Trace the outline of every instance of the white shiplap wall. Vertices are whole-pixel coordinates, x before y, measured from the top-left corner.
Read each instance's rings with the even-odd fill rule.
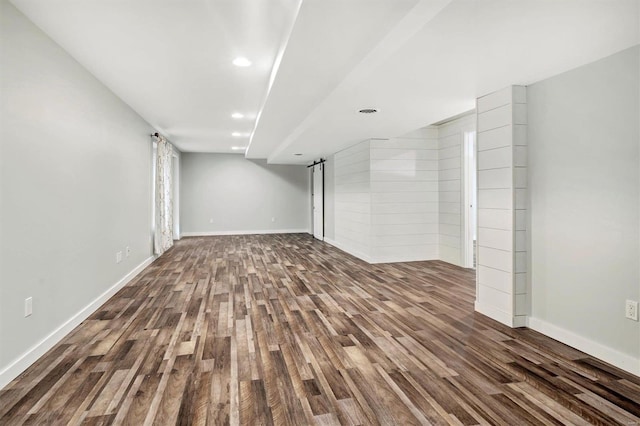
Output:
[[[438,142],[436,129],[424,129],[403,137],[370,141],[371,174],[371,262],[393,262],[438,259]]]
[[[340,248],[366,261],[371,261],[371,194],[370,171],[371,167],[370,158],[370,142],[368,140],[334,154],[335,166],[334,170],[335,186],[335,239],[331,242]]]
[[[464,213],[463,209],[464,199],[464,174],[463,170],[464,164],[463,154],[465,133],[475,131],[475,115],[468,115],[446,123],[437,127],[438,133],[439,165],[438,172],[439,188],[439,259],[460,266],[464,266],[463,252],[464,248]]]
[[[525,326],[527,309],[526,276],[526,88],[519,86],[512,86],[477,99],[478,147],[478,242],[477,291],[476,310],[510,326]]]

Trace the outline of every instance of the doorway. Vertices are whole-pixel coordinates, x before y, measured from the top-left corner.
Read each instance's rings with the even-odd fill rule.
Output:
[[[314,164],[312,170],[312,199],[313,221],[313,234],[315,238],[324,241],[324,166],[323,162],[318,164]]]
[[[476,268],[477,238],[477,176],[476,135],[476,131],[464,132],[464,186],[465,190],[464,197],[465,204],[464,213],[464,254],[463,258],[464,266],[468,268]]]

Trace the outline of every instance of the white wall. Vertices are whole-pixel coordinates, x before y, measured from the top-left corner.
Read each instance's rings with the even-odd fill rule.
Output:
[[[242,233],[289,232],[310,232],[310,201],[308,169],[304,166],[284,165],[269,165],[263,160],[246,160],[243,155],[231,154],[181,153],[181,227],[183,236],[194,235]]]
[[[335,184],[335,239],[334,243],[340,248],[362,259],[369,261],[370,257],[371,238],[370,231],[371,224],[370,141],[365,141],[360,143],[335,154],[335,166],[334,170]]]
[[[437,129],[422,129],[399,138],[371,140],[371,248],[371,257],[374,262],[391,262],[438,259],[438,150]]]
[[[332,155],[327,157],[324,166],[324,227],[325,239],[334,240],[335,238],[335,157]]]
[[[528,124],[530,211],[531,233],[530,250],[532,310],[530,326],[620,366],[627,361],[627,368],[640,374],[640,323],[624,319],[624,300],[640,300],[639,201],[640,184],[639,165],[640,116],[639,95],[639,50],[638,46],[615,55],[529,86],[528,91],[529,117]]]
[[[448,122],[437,127],[438,134],[439,162],[438,172],[439,190],[439,259],[463,267],[464,236],[465,234],[464,223],[465,218],[463,209],[464,199],[464,162],[463,153],[465,132],[475,131],[475,115],[469,115]]]
[[[65,330],[91,311],[85,311],[73,319],[84,308],[151,256],[151,157],[150,126],[11,5],[1,1],[1,52],[0,201],[0,387],[26,367],[44,350],[64,334]],[[24,300],[33,296],[33,316],[24,318]],[[128,244],[132,254],[116,265],[116,251],[123,251]]]

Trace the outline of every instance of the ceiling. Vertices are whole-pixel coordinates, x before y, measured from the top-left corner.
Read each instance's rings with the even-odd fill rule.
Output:
[[[14,5],[183,152],[244,152],[248,158],[265,158],[272,163],[306,164],[370,137],[395,137],[474,108],[475,98],[511,84],[526,85],[601,58],[640,43],[640,0],[182,0],[11,0]],[[233,59],[246,56],[252,63],[249,67],[233,66]],[[379,110],[377,114],[361,115],[357,110],[372,107]],[[243,118],[232,118],[232,113],[243,113]]]

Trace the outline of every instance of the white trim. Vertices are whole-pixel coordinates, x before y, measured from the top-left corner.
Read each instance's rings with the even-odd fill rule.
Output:
[[[640,376],[640,359],[618,351],[612,348],[574,333],[574,332],[567,330],[535,317],[528,317],[528,327],[543,334],[568,345],[630,373],[635,375]]]
[[[249,230],[227,231],[211,231],[189,232],[182,232],[181,237],[213,236],[234,235],[240,235],[263,234],[278,234],[301,233],[310,233],[309,229],[278,229],[276,230]]]
[[[155,256],[151,256],[145,260],[115,284],[87,305],[48,335],[25,352],[6,367],[0,371],[0,390],[4,387],[29,367],[77,326],[92,314],[118,291],[128,283],[155,260]]]

